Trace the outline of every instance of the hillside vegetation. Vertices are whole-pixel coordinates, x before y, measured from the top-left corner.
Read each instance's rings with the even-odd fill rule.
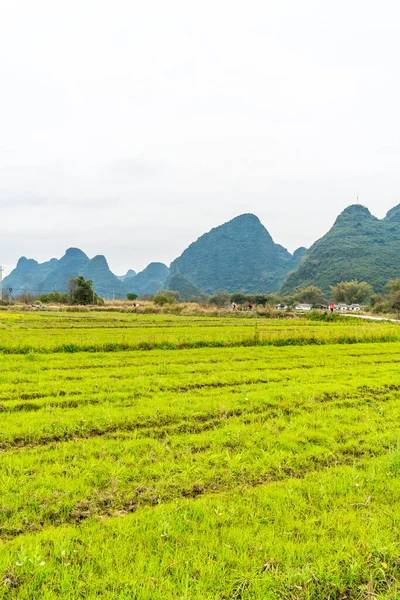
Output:
[[[319,240],[313,244],[297,269],[288,276],[281,289],[281,293],[286,294],[293,292],[297,287],[313,285],[320,287],[324,292],[329,292],[330,287],[340,282],[353,280],[366,281],[377,291],[381,291],[389,279],[400,278],[400,204],[389,211],[384,219],[380,220],[373,216],[366,207],[359,205],[352,205],[347,208],[339,215],[331,229]]]
[[[203,235],[186,249],[181,256],[172,262],[170,268],[171,275],[178,274],[185,276],[196,286],[206,293],[211,294],[221,291],[235,292],[239,291],[248,292],[270,292],[278,289],[288,272],[297,266],[302,254],[302,249],[293,256],[279,244],[275,244],[271,236],[255,215],[245,214],[235,218]]]

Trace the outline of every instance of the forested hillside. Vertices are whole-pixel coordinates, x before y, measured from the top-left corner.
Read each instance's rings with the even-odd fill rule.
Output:
[[[302,250],[296,252],[296,256],[292,256],[285,248],[275,243],[267,230],[256,216],[251,214],[243,214],[201,236],[197,241],[193,243],[183,252],[181,256],[171,263],[170,271],[171,275],[178,274],[183,275],[204,292],[210,294],[222,291],[265,292],[276,291],[289,271],[296,267],[302,255]]]
[[[356,279],[369,282],[376,291],[380,291],[389,279],[400,277],[400,204],[388,212],[385,218],[380,220],[373,216],[366,207],[359,205],[351,205],[339,215],[331,229],[320,239],[312,245],[304,259],[295,272],[290,274],[282,287],[282,293],[289,293],[301,286],[315,285],[328,292],[331,286],[343,281]]]

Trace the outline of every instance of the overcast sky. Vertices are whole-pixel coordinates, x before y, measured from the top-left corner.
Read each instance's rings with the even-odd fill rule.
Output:
[[[138,271],[152,261],[170,262],[203,233],[243,212],[256,213],[276,241],[292,251],[300,245],[308,246],[328,230],[338,213],[358,198],[379,218],[400,201],[400,5],[394,0],[338,0],[329,3],[318,0],[200,0],[0,0],[0,263],[12,269],[21,254],[41,261],[61,256],[67,247],[78,246],[90,256],[104,254],[117,275],[132,267]]]

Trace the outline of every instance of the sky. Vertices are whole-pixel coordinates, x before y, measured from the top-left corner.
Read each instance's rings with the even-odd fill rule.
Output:
[[[22,255],[42,261],[62,256],[68,247],[79,247],[90,256],[104,254],[116,275],[132,268],[138,271],[154,260],[169,263],[200,235],[242,213],[256,213],[276,242],[293,251],[300,246],[309,246],[330,228],[339,212],[358,200],[379,218],[400,202],[400,5],[394,0],[338,0],[330,3],[317,0],[208,1],[166,0],[0,0],[0,262],[10,271]]]

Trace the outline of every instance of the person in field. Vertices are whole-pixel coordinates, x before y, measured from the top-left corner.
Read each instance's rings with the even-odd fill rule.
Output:
[[[334,309],[334,305],[335,306],[333,302],[332,301],[329,305],[330,312],[333,313]]]
[[[253,304],[249,299],[248,305],[248,309],[251,310],[252,310],[253,306]]]

